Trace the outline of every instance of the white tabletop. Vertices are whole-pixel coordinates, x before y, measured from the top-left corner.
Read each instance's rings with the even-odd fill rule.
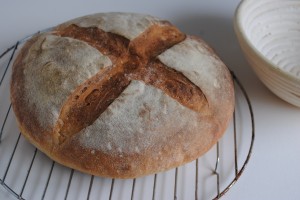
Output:
[[[300,199],[300,155],[300,109],[290,105],[276,97],[259,81],[245,60],[238,44],[233,28],[233,15],[240,0],[228,0],[224,1],[216,0],[205,1],[201,0],[196,1],[190,0],[154,0],[148,1],[126,0],[110,1],[106,0],[98,1],[94,0],[88,1],[78,0],[60,1],[62,0],[42,1],[31,0],[25,1],[9,1],[5,0],[0,2],[0,49],[1,53],[21,38],[39,30],[50,27],[72,18],[97,12],[120,11],[145,13],[167,19],[177,26],[184,32],[202,36],[216,50],[227,66],[235,72],[248,92],[254,111],[256,130],[256,136],[252,156],[248,165],[242,176],[234,186],[223,198],[232,200],[247,199]],[[0,199],[4,199],[5,193],[0,185]]]

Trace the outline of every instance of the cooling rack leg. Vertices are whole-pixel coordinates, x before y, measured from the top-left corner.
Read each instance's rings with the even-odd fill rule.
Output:
[[[93,183],[94,178],[94,174],[93,176],[92,174],[89,187],[87,196],[87,200],[91,199],[90,198],[90,195]]]
[[[134,193],[136,180],[134,177],[132,187],[131,197],[131,200],[135,199],[134,198]]]
[[[153,190],[152,196],[152,200],[155,200],[156,184],[157,180],[157,174],[155,174],[154,177]]]
[[[112,198],[113,191],[114,187],[114,183],[115,179],[112,179],[111,187],[110,191],[109,200],[113,199]]]
[[[177,185],[178,173],[178,169],[176,166],[175,173],[175,178],[174,191],[174,200],[177,200]]]
[[[195,180],[195,200],[198,200],[198,167],[199,163],[198,165],[198,159],[196,159],[196,172],[195,177],[196,175]]]

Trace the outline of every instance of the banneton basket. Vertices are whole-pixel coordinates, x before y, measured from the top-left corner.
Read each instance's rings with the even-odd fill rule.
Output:
[[[239,41],[246,58],[259,78],[271,91],[284,100],[296,106],[300,107],[300,20],[300,0],[243,0],[238,7],[236,11],[234,26]]]
[[[128,179],[124,180],[103,178],[81,173],[75,170],[65,167],[53,161],[28,142],[24,138],[19,131],[11,106],[9,89],[12,64],[19,47],[33,35],[31,35],[19,41],[0,56],[0,143],[0,192],[7,199],[26,199],[30,200],[51,199],[70,199],[74,200],[91,199],[114,199],[118,200],[127,199],[153,199],[218,199],[226,193],[236,182],[241,176],[250,158],[255,137],[253,111],[248,97],[245,90],[235,75],[232,73],[235,84],[236,102],[236,106],[233,119],[225,134],[213,148],[203,156],[196,160],[183,166],[165,172],[134,179]]]

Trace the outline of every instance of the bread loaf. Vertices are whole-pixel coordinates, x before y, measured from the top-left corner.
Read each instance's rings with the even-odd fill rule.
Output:
[[[132,178],[166,170],[194,160],[209,150],[224,133],[232,116],[234,105],[234,92],[232,78],[227,68],[208,45],[198,37],[185,35],[170,23],[147,15],[127,13],[101,13],[78,18],[59,25],[49,32],[37,34],[28,41],[20,51],[14,63],[11,84],[11,96],[12,106],[22,133],[29,141],[55,161],[69,167],[98,176],[121,178]]]

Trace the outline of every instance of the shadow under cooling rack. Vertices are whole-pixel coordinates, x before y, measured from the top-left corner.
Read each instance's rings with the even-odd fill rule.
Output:
[[[0,55],[0,159],[0,184],[2,188],[0,192],[5,193],[8,199],[28,199],[32,200],[39,199],[119,199],[117,200],[127,199],[217,199],[224,195],[236,182],[242,174],[250,158],[255,135],[253,113],[249,99],[243,87],[233,72],[232,75],[235,83],[236,103],[234,117],[231,124],[224,135],[216,145],[208,152],[203,156],[196,160],[183,166],[161,173],[135,179],[126,179],[126,180],[102,178],[84,174],[75,170],[65,167],[51,160],[44,154],[27,142],[18,129],[12,109],[9,97],[9,88],[11,72],[11,66],[19,47],[32,36],[28,36],[15,44]]]

